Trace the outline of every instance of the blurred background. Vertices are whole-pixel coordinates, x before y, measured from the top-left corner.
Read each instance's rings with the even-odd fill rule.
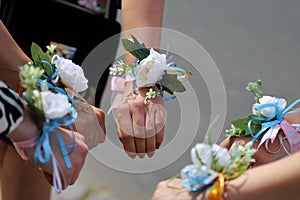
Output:
[[[186,1],[177,0],[165,0],[165,6],[163,26],[187,35],[201,44],[214,61],[220,72],[225,85],[227,102],[224,102],[227,109],[223,131],[230,128],[230,121],[248,115],[254,102],[253,96],[244,89],[249,81],[262,80],[264,90],[266,94],[283,97],[290,103],[299,98],[299,91],[300,81],[298,77],[300,73],[299,65],[300,45],[300,11],[300,2],[296,0],[288,0],[284,1],[276,0],[193,0]],[[166,103],[168,115],[165,133],[165,139],[161,149],[170,142],[175,134],[197,134],[186,149],[176,160],[163,168],[145,173],[130,173],[114,169],[101,162],[101,158],[97,154],[105,144],[100,145],[88,155],[84,168],[77,183],[59,195],[53,194],[53,199],[59,199],[63,200],[70,199],[129,200],[136,199],[147,200],[151,198],[157,184],[161,181],[167,179],[180,172],[183,166],[190,163],[190,150],[196,142],[202,142],[211,117],[210,109],[211,105],[208,89],[200,74],[195,73],[189,81],[196,94],[197,104],[200,110],[199,117],[187,119],[181,119],[178,100]],[[122,156],[122,165],[131,165],[145,163],[145,169],[148,162],[160,162],[160,150],[156,152],[153,159],[146,158],[133,160],[127,157],[121,150],[112,152],[108,156],[116,158]],[[114,115],[109,115],[106,122],[108,138],[105,143],[111,143],[121,146],[116,137]],[[111,92],[107,89],[105,91],[102,110],[108,111],[110,102]],[[188,120],[191,125],[184,127],[182,132],[178,133],[178,124],[180,120]],[[188,65],[188,61],[178,58],[178,63],[183,66]],[[195,123],[199,123],[198,130],[191,129]],[[192,109],[196,106],[192,101],[187,106]],[[121,24],[120,11],[117,18]],[[222,137],[218,139],[218,143],[224,138]]]

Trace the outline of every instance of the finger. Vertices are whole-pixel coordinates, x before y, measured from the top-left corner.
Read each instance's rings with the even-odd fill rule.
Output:
[[[96,114],[97,112],[97,119],[103,131],[104,135],[106,135],[106,131],[105,120],[105,112],[103,110],[95,108],[95,107],[93,108],[97,110]]]
[[[48,183],[52,186],[53,186],[53,182],[52,175],[47,172],[43,171],[42,171],[45,178]]]
[[[229,149],[231,147],[232,143],[232,138],[231,140],[232,136],[230,136],[226,138],[220,143],[220,147],[226,148]]]
[[[145,127],[145,122],[146,118],[145,114],[145,110],[138,109],[132,114],[133,128],[134,139],[135,141],[136,151],[138,155],[140,158],[144,158],[145,157],[146,147],[145,143],[146,141],[145,136],[146,138]]]
[[[136,156],[136,149],[134,140],[133,135],[133,130],[132,119],[129,111],[129,107],[127,103],[126,103],[119,106],[117,112],[117,116],[116,120],[117,124],[117,129],[119,138],[123,145],[123,147],[125,151],[131,158],[135,158]]]
[[[156,149],[159,149],[163,141],[164,135],[165,116],[165,112],[164,108],[160,105],[156,107],[155,118],[155,124],[156,140]]]
[[[88,151],[88,146],[79,138],[83,136],[76,131],[72,131],[60,128],[57,128],[65,143],[65,145],[74,148],[71,152],[69,149],[69,156],[68,154],[71,164],[71,168],[67,168],[65,158],[62,154],[61,149],[59,145],[52,145],[53,152],[57,160],[58,169],[60,174],[60,178],[63,184],[62,185],[63,189],[64,189],[69,185],[71,185],[75,183],[84,164]],[[57,139],[56,136],[52,137]]]
[[[71,180],[69,184],[69,185],[73,185],[76,181],[77,180],[84,165],[86,157],[88,153],[88,149],[87,145],[83,142],[79,140],[77,140],[76,143],[76,148],[81,148],[77,151],[75,148],[76,153],[70,155],[71,157],[71,161],[73,161],[72,165],[73,171],[73,177],[72,175]],[[76,159],[79,157],[81,159]]]
[[[155,114],[153,110],[153,108],[151,111],[146,114],[146,124],[145,128],[146,134],[146,150],[148,157],[152,157],[154,154],[156,145],[155,128],[155,120],[154,118]]]

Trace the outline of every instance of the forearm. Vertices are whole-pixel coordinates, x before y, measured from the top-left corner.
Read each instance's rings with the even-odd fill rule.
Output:
[[[0,80],[2,80],[16,90],[18,88],[19,82],[18,67],[23,65],[29,61],[31,60],[24,54],[24,53],[17,44],[12,37],[0,19]]]
[[[147,47],[152,48],[159,50],[161,37],[161,29],[163,21],[164,4],[164,0],[122,0],[122,22],[124,33],[124,37],[130,38],[130,35],[134,35],[138,40],[144,43]],[[122,96],[129,96],[132,86],[132,82],[127,82],[124,90],[128,92]],[[131,54],[127,52],[125,56],[126,63],[130,63],[137,58],[135,58]],[[156,26],[158,28],[152,28]]]
[[[147,47],[152,48],[159,49],[160,45],[161,34],[161,30],[163,19],[164,4],[164,0],[122,0],[122,23],[125,37],[130,37],[131,34],[135,36],[138,40],[144,43]],[[130,62],[135,58],[126,56],[127,62]],[[157,27],[155,29],[150,27]],[[146,29],[140,29],[144,27]]]
[[[2,115],[0,118],[0,134],[5,135],[14,141],[20,141],[28,139],[33,137],[38,134],[38,130],[36,125],[32,119],[28,110],[29,109],[24,108],[23,103],[20,97],[18,97],[16,93],[7,87],[4,83],[0,81],[0,112]]]
[[[230,181],[227,186],[227,190],[229,199],[233,200],[237,199],[239,200],[266,199],[278,200],[285,199],[294,199],[298,195],[300,182],[300,152],[275,162],[251,169],[237,179]]]

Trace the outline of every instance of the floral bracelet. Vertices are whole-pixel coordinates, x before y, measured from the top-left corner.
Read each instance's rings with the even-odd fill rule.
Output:
[[[20,68],[20,79],[24,90],[22,95],[32,116],[36,122],[41,133],[38,137],[32,138],[25,141],[18,142],[14,142],[17,151],[23,159],[27,159],[22,149],[35,146],[34,158],[35,162],[39,162],[43,164],[47,163],[51,161],[53,169],[53,184],[56,193],[60,193],[63,187],[61,177],[61,173],[59,170],[61,164],[65,164],[68,169],[72,168],[72,164],[69,156],[73,151],[76,145],[73,126],[77,117],[77,111],[72,105],[79,101],[85,101],[78,92],[81,92],[87,89],[87,80],[84,76],[83,71],[80,66],[74,64],[71,60],[60,57],[55,54],[55,46],[47,46],[47,52],[43,52],[41,48],[33,42],[31,48],[33,62],[29,62]],[[73,143],[66,145],[62,135],[55,129],[59,127],[67,127],[72,131]],[[56,156],[52,150],[51,144],[59,146],[64,162],[59,164]]]
[[[252,114],[251,114],[244,118],[237,119],[232,121],[232,128],[227,131],[227,135],[237,136],[240,137],[247,136],[251,136],[254,143],[260,139],[260,142],[258,148],[264,143],[266,150],[270,153],[277,153],[282,147],[288,155],[300,151],[300,124],[291,124],[284,120],[284,116],[289,115],[295,113],[300,113],[300,110],[296,110],[295,106],[300,103],[300,98],[288,106],[287,105],[287,101],[283,98],[276,97],[265,95],[262,89],[262,84],[260,79],[256,82],[250,82],[246,88],[250,92],[254,94],[255,98],[255,102],[252,107]],[[281,145],[277,151],[271,151],[269,147],[269,142],[273,143],[277,136],[279,140]],[[284,146],[283,140],[287,140],[290,146],[290,151]],[[281,129],[283,133],[283,137],[278,133]]]
[[[247,170],[249,166],[255,162],[253,156],[257,150],[252,148],[252,141],[248,142],[245,146],[238,145],[238,142],[233,143],[229,150],[220,146],[216,144],[212,144],[209,140],[208,143],[199,143],[194,146],[190,152],[192,163],[183,167],[181,171],[180,176],[183,180],[180,190],[181,189],[192,192],[198,192],[204,189],[208,189],[208,200],[221,200],[225,199],[226,195],[225,187],[227,182],[237,178],[241,175]],[[208,134],[210,134],[211,126],[208,129]],[[212,124],[216,122],[215,119]]]
[[[130,64],[126,63],[120,60],[113,64],[110,68],[110,74],[113,75],[111,82],[111,91],[123,91],[123,84],[126,80],[120,76],[129,76],[130,80],[134,80],[134,84],[133,89],[138,88],[149,88],[143,103],[147,105],[147,101],[154,98],[158,96],[162,96],[164,101],[168,101],[177,97],[173,94],[176,92],[183,92],[186,90],[182,82],[188,79],[188,74],[192,74],[181,68],[176,66],[174,62],[169,62],[166,54],[159,53],[152,48],[150,49],[147,48],[144,43],[140,43],[133,35],[131,39],[122,39],[122,43],[124,48],[137,59]],[[120,102],[114,102],[110,110],[117,107],[116,104]],[[168,93],[173,96],[168,97],[164,97],[164,92]]]

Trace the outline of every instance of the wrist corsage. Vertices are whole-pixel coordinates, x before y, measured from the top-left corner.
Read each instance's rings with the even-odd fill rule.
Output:
[[[177,97],[173,94],[176,92],[183,92],[186,90],[182,82],[188,79],[188,72],[182,68],[176,66],[174,62],[168,62],[167,54],[162,54],[158,52],[153,49],[148,49],[144,43],[140,43],[133,35],[131,39],[123,39],[122,42],[124,48],[137,59],[130,64],[126,63],[120,60],[113,64],[110,68],[110,72],[113,76],[111,82],[111,91],[117,91],[122,92],[124,87],[125,79],[121,77],[125,75],[127,80],[134,80],[133,91],[137,88],[142,88],[147,87],[149,89],[144,100],[144,104],[147,104],[147,100],[154,98],[160,95],[164,101],[168,101]],[[109,113],[112,109],[117,107],[120,99],[121,98],[117,96],[109,111]],[[168,93],[173,96],[165,97],[164,92]]]
[[[194,146],[191,150],[191,156],[192,164],[184,166],[181,171],[180,176],[183,179],[182,186],[183,189],[191,192],[199,192],[200,190],[209,188],[209,192],[208,197],[209,200],[218,200],[225,199],[226,193],[225,188],[226,182],[237,178],[244,173],[255,160],[252,156],[256,153],[256,149],[251,148],[253,143],[251,141],[244,146],[238,145],[238,142],[233,143],[229,150],[220,146],[216,144],[206,143],[199,143]],[[208,131],[211,129],[209,127]]]
[[[39,162],[43,164],[47,163],[51,161],[53,169],[53,185],[57,193],[60,193],[63,187],[59,169],[59,165],[64,163],[58,163],[56,157],[52,150],[52,145],[57,145],[60,149],[66,168],[73,168],[69,156],[75,148],[75,138],[73,130],[73,126],[77,117],[76,109],[71,105],[79,101],[85,101],[78,92],[81,92],[87,89],[87,80],[84,76],[83,71],[80,66],[76,65],[70,60],[58,56],[54,54],[55,46],[47,46],[47,52],[43,52],[41,48],[37,44],[33,43],[31,49],[33,63],[29,62],[20,68],[20,77],[22,85],[24,89],[23,96],[32,116],[36,122],[38,127],[41,132],[39,136],[26,141],[14,142],[16,149],[23,159],[28,159],[22,149],[35,146],[34,158],[35,162]],[[64,139],[56,129],[61,126],[69,128],[73,134],[73,144],[65,144]]]
[[[300,101],[300,99],[294,101],[291,105],[287,106],[287,101],[283,98],[276,97],[265,95],[262,89],[262,84],[260,80],[256,82],[250,82],[246,88],[250,92],[254,94],[255,98],[255,102],[252,107],[252,112],[249,116],[232,121],[232,128],[227,131],[227,135],[238,136],[251,136],[254,143],[260,139],[260,142],[258,148],[264,143],[267,151],[271,153],[275,153],[279,151],[281,147],[285,150],[287,154],[294,153],[300,151],[300,133],[299,135],[300,124],[291,124],[284,120],[284,116],[295,113],[300,113],[300,111],[295,109],[295,107]],[[276,137],[278,137],[280,142],[280,148],[276,151],[270,151],[269,142],[273,143]],[[283,142],[286,138],[290,146],[290,152],[288,151]],[[281,129],[283,133],[283,137],[278,133]]]

